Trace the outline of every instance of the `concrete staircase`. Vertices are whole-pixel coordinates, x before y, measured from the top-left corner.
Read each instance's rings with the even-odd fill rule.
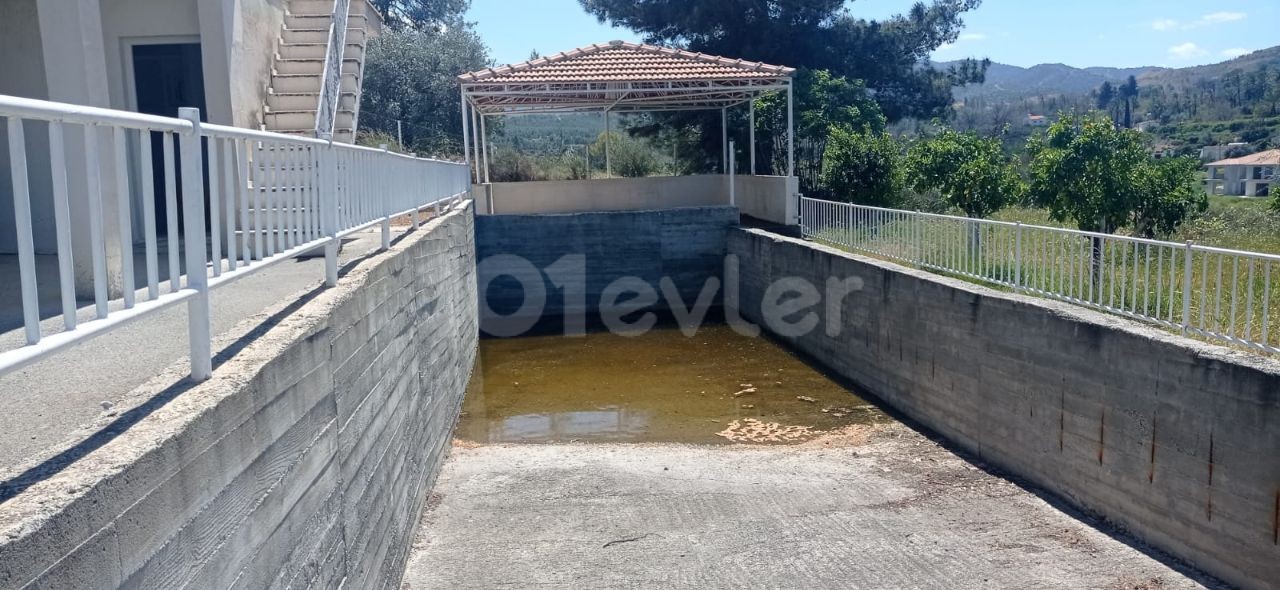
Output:
[[[284,24],[278,42],[262,125],[265,130],[282,133],[313,136],[325,62],[333,0],[289,0]],[[354,143],[366,43],[380,28],[379,18],[365,0],[351,0],[342,69],[341,93],[335,125],[334,142]]]

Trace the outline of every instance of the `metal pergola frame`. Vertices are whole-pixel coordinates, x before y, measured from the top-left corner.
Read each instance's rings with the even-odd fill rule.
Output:
[[[794,176],[794,96],[791,76],[793,69],[655,47],[612,42],[525,63],[484,70],[460,76],[465,160],[477,182],[490,183],[486,118],[500,116],[600,112],[604,115],[606,174],[611,175],[610,148],[611,113],[662,112],[721,110],[722,173],[729,173],[728,109],[747,103],[749,107],[750,134],[749,147],[750,174],[756,172],[754,99],[766,94],[780,91],[787,93],[787,176]],[[687,60],[692,67],[714,65],[722,69],[741,69],[741,75],[725,73],[711,77],[656,79],[652,76],[627,78],[614,75],[602,80],[574,79],[525,81],[511,80],[514,74],[585,55],[598,50],[617,47]]]

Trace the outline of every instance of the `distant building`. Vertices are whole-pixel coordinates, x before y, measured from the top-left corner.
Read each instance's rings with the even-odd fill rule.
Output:
[[[1199,157],[1202,162],[1211,162],[1223,159],[1227,157],[1227,152],[1234,148],[1246,148],[1248,144],[1241,142],[1236,142],[1223,145],[1207,146],[1201,149]]]
[[[1159,122],[1155,120],[1146,120],[1148,121],[1143,121],[1136,124],[1135,127],[1138,131],[1143,132],[1149,132],[1159,125]]]
[[[1210,194],[1220,195],[1254,197],[1269,197],[1271,185],[1276,181],[1276,170],[1280,168],[1280,149],[1256,153],[1243,157],[1220,160],[1207,164],[1208,176],[1206,180],[1207,188]]]
[[[1029,114],[1027,118],[1027,125],[1033,127],[1048,126],[1048,120],[1046,116],[1042,115],[1035,115]]]

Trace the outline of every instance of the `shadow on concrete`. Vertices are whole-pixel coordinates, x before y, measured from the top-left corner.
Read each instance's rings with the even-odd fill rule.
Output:
[[[34,485],[56,475],[73,463],[105,445],[151,414],[179,396],[197,385],[187,377],[170,385],[139,405],[124,412],[112,421],[79,442],[19,474],[5,481],[0,481],[0,504],[20,494]],[[215,368],[228,361],[300,308],[316,298],[326,287],[320,286],[308,292],[291,304],[268,317],[262,322],[224,347],[214,355],[213,362]],[[340,276],[358,264],[360,260],[353,260],[340,270]]]

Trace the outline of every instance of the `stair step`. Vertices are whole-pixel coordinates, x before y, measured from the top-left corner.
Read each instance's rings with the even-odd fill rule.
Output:
[[[315,127],[316,119],[316,110],[308,111],[276,111],[265,113],[265,123],[268,130],[285,129],[306,129]],[[350,110],[340,110],[337,114],[335,124],[338,128],[350,128],[354,121],[355,113]]]
[[[281,34],[281,38],[284,43],[316,43],[327,44],[329,39],[329,29],[327,27],[316,29],[303,29],[283,28]],[[348,44],[354,43],[361,44],[365,41],[365,28],[348,28],[346,40]]]
[[[333,141],[337,143],[353,143],[354,133],[352,129],[347,128],[345,129],[335,129],[333,137]],[[271,132],[289,135],[294,135],[308,137],[314,137],[314,129],[278,129]]]
[[[333,10],[335,3],[333,0],[290,0],[288,6],[290,13],[301,14],[318,14],[329,15]],[[352,15],[364,15],[366,8],[363,2],[357,0],[350,2],[349,13]]]
[[[278,54],[282,59],[324,59],[327,51],[327,38],[324,42],[316,43],[290,43],[282,42],[278,48]],[[364,53],[364,44],[349,42],[344,50],[344,59],[363,59]]]
[[[285,18],[285,26],[289,29],[329,29],[331,17],[328,11],[322,13],[302,14],[291,11]],[[367,28],[367,18],[362,14],[349,14],[348,19],[348,27],[363,29]]]
[[[268,95],[267,104],[270,111],[294,111],[315,110],[319,103],[319,92],[291,93],[275,93]],[[356,105],[356,93],[344,92],[339,101],[339,110],[354,110]]]
[[[275,74],[318,74],[323,71],[325,63],[324,58],[315,58],[313,59],[276,59],[275,64]],[[343,59],[342,72],[354,74],[359,73],[360,61],[356,59]]]
[[[320,74],[277,74],[272,76],[271,85],[272,91],[280,93],[293,93],[320,92],[322,83]],[[346,73],[342,75],[341,86],[342,92],[359,92],[359,82],[356,74]]]

